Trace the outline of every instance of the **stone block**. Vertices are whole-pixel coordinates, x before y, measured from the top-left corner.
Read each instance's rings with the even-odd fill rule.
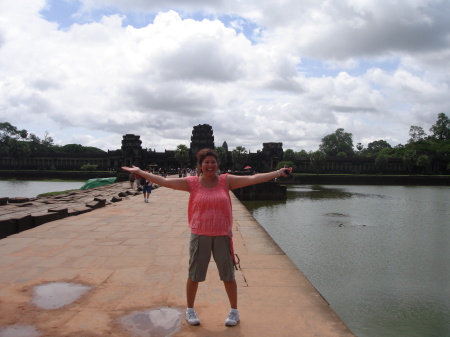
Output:
[[[10,235],[16,234],[17,232],[17,225],[15,220],[11,219],[2,219],[4,220],[0,220],[0,239],[4,238]]]
[[[95,197],[94,200],[95,201],[96,201],[100,203],[100,207],[104,207],[106,204],[106,198]]]
[[[113,196],[113,199],[112,197],[111,202],[114,202],[112,203],[117,202],[124,200],[123,199],[123,198],[115,196]]]
[[[18,233],[29,229],[33,228],[33,220],[31,215],[29,214],[16,214],[10,218],[15,221],[17,226],[17,231]]]
[[[21,197],[15,197],[13,198],[9,198],[8,202],[11,203],[22,203],[29,202],[30,200],[29,198]]]
[[[106,203],[106,199],[101,200],[103,201],[95,201],[95,200],[90,202],[85,205],[88,207],[90,207],[94,209],[104,207]]]
[[[54,221],[59,219],[59,214],[55,212],[44,212],[40,213],[35,213],[31,214],[31,216],[33,220],[33,227],[36,227],[48,222]]]
[[[0,198],[0,206],[5,205],[8,203],[9,197],[4,197]]]
[[[61,219],[67,217],[68,215],[68,208],[60,207],[58,208],[54,208],[48,209],[48,212],[54,212],[59,214],[59,218]]]
[[[89,207],[77,207],[79,208],[70,209],[68,213],[69,216],[74,216],[82,214],[89,212],[93,210],[93,208]]]
[[[17,207],[28,207],[33,206],[35,205],[31,202],[24,202],[26,203],[21,203],[16,206]]]

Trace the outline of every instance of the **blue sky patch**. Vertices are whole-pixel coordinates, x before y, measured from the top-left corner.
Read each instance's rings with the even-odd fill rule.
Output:
[[[63,0],[55,1],[55,0],[48,1],[47,8],[42,10],[40,13],[44,19],[50,22],[57,22],[59,29],[64,29],[68,28],[73,24],[77,22],[76,14],[81,6],[81,2],[76,0],[65,1]]]
[[[80,14],[79,10],[81,9],[82,3],[77,0],[49,0],[46,9],[43,9],[40,13],[44,19],[50,22],[54,22],[58,24],[58,28],[63,30],[71,27],[74,23],[82,24],[90,22],[96,22],[100,21],[102,17],[115,14],[125,16],[123,23],[124,27],[130,25],[137,29],[145,27],[153,23],[157,13],[139,12],[122,12],[113,7],[99,9],[89,13]],[[254,44],[256,44],[261,35],[263,28],[251,21],[242,17],[230,15],[222,15],[218,17],[204,12],[197,12],[186,15],[180,14],[183,18],[190,18],[197,21],[219,19],[226,27],[233,28],[238,34],[242,34]]]
[[[336,77],[340,72],[345,71],[351,76],[358,77],[364,75],[369,69],[374,68],[378,68],[382,69],[387,72],[393,72],[397,70],[399,66],[399,59],[388,59],[383,61],[379,61],[360,59],[358,61],[358,66],[351,68],[346,69],[344,68],[333,68],[328,65],[327,62],[321,61],[320,59],[302,58],[301,61],[297,66],[297,71],[303,74],[307,77],[325,77],[323,76]]]

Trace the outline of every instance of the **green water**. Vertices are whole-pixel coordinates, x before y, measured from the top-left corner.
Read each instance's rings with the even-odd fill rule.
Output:
[[[244,202],[246,207],[326,299],[354,334],[360,337],[441,337],[450,336],[450,187],[360,186],[315,186],[297,185],[288,188],[288,200],[284,202]]]

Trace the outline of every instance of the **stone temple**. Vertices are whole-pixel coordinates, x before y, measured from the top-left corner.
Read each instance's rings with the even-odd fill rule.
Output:
[[[105,153],[60,153],[56,152],[48,153],[34,153],[21,161],[20,169],[43,170],[49,170],[53,168],[59,170],[79,170],[81,166],[88,164],[97,165],[97,170],[117,170],[121,167],[134,165],[143,168],[151,167],[154,170],[160,168],[171,170],[175,170],[181,166],[175,158],[175,150],[166,150],[163,152],[157,152],[154,150],[142,148],[142,142],[139,135],[129,134],[123,135],[121,148],[116,150],[109,150]],[[259,170],[268,170],[274,168],[283,157],[283,152],[282,143],[263,143],[263,149],[259,150],[255,153],[249,153],[245,164]],[[207,124],[200,124],[193,127],[189,148],[191,161],[189,167],[194,169],[195,165],[195,155],[201,148],[216,148],[214,136],[212,127]],[[0,153],[0,164],[3,169],[15,169],[17,163],[5,153]],[[235,169],[231,157],[231,152],[228,148],[226,141],[221,145],[227,153],[227,163],[221,168],[226,169]]]

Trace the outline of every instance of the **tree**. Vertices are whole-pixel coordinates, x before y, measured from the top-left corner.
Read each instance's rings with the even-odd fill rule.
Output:
[[[428,156],[424,155],[420,155],[417,160],[416,165],[421,169],[422,173],[423,174],[428,167],[429,163],[429,159]]]
[[[284,151],[283,158],[284,161],[291,161],[295,160],[295,154],[294,150],[290,149],[288,149]]]
[[[231,154],[234,166],[235,166],[235,168],[239,170],[242,169],[242,168],[246,161],[248,157],[248,154],[245,148],[246,147],[238,146],[233,150]]]
[[[357,152],[356,154],[358,155],[362,155],[362,154],[364,150],[364,146],[363,144],[359,142],[356,146]]]
[[[413,151],[409,150],[408,150],[404,152],[403,159],[403,165],[406,170],[411,173],[414,167],[415,161],[415,155]]]
[[[227,153],[224,147],[217,147],[216,150],[217,155],[218,155],[220,166],[221,168],[225,168],[227,164]]]
[[[295,153],[295,158],[298,159],[302,157],[309,157],[309,155],[307,151],[306,150],[302,150],[300,151]]]
[[[384,149],[388,149],[392,148],[390,144],[384,140],[379,140],[369,143],[366,151],[367,155],[372,156],[376,156],[380,151]]]
[[[408,141],[408,143],[412,143],[417,142],[421,140],[424,140],[426,136],[426,134],[423,128],[419,126],[411,126],[410,129],[409,134],[410,138]]]
[[[28,143],[24,141],[19,141],[15,139],[10,139],[8,143],[8,154],[15,162],[16,166],[19,165],[21,160],[24,159],[29,156],[30,152],[30,149]]]
[[[46,131],[43,139],[39,138],[36,134],[32,133],[31,132],[28,138],[28,139],[30,146],[31,153],[32,152],[54,152],[56,147],[55,146],[53,142],[54,141],[52,137],[50,137],[48,132]]]
[[[67,144],[63,146],[58,149],[62,152],[73,153],[80,153],[84,152],[83,146],[80,144]]]
[[[189,162],[189,150],[186,145],[181,144],[179,145],[178,145],[176,150],[175,151],[175,159],[179,162],[180,166],[180,167],[184,167],[185,164]]]
[[[432,133],[434,138],[439,141],[442,140],[450,140],[450,119],[443,113],[439,113],[438,115],[438,119],[434,125],[429,129]]]
[[[83,147],[84,151],[84,152],[89,153],[105,153],[107,152],[99,148],[90,146],[85,146]]]
[[[319,170],[323,168],[326,162],[326,153],[322,151],[318,150],[310,154],[310,162],[312,166],[316,171],[318,174],[319,172]]]
[[[83,146],[80,144],[67,144],[58,148],[58,152],[71,153],[104,153],[106,152],[96,147],[87,147]]]
[[[387,168],[388,162],[388,158],[385,154],[381,153],[377,155],[377,156],[375,159],[374,165],[377,170],[381,173]]]
[[[296,168],[295,164],[291,161],[282,161],[280,162],[279,162],[276,168],[278,170],[282,168],[286,167],[290,168],[291,166],[293,170],[293,172]]]
[[[14,139],[17,140],[22,139],[26,139],[28,134],[29,133],[25,130],[20,130],[16,127],[7,122],[2,122],[4,123],[0,123],[0,149],[7,150],[9,142],[10,139]]]
[[[339,128],[333,133],[326,136],[322,138],[321,143],[318,150],[325,152],[326,156],[336,156],[338,153],[343,152],[348,156],[354,155],[352,135],[351,133],[346,133],[343,128]]]

